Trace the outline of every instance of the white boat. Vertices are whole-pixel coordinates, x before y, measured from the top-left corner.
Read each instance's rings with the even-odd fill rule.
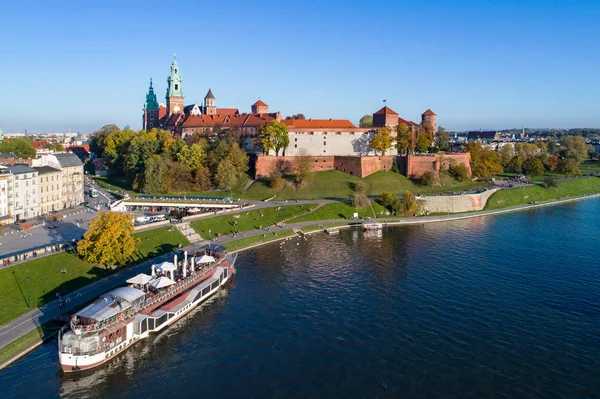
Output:
[[[221,246],[211,246],[198,257],[188,257],[185,251],[183,261],[177,262],[176,254],[173,263],[166,262],[152,266],[152,276],[141,274],[129,280],[129,286],[117,288],[106,293],[94,302],[73,315],[70,324],[62,328],[59,334],[58,347],[60,368],[65,372],[74,372],[91,369],[112,359],[140,340],[148,337],[150,333],[162,330],[182,317],[219,290],[231,277],[235,272],[234,266],[237,255],[233,256],[225,254],[225,248]]]
[[[363,225],[362,226],[364,231],[375,231],[382,230],[383,228],[383,224],[381,223],[363,223]]]

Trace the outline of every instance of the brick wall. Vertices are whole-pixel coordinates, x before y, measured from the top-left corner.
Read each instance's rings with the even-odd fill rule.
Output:
[[[290,156],[257,156],[255,163],[255,174],[257,178],[270,175],[272,171],[278,168],[281,163],[289,162],[290,168],[295,169],[298,157]],[[313,166],[313,171],[317,171],[334,170],[334,156],[313,156],[314,163]]]
[[[464,164],[471,173],[470,160],[471,162],[470,153],[457,153],[455,154],[434,154],[423,156],[417,156],[411,155],[399,157],[400,172],[409,178],[421,178],[428,170],[438,175],[440,171],[447,170],[453,160],[457,164]]]

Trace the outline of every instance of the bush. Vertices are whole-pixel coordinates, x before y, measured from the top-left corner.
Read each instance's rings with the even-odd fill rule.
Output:
[[[552,176],[546,176],[545,178],[544,176],[543,183],[545,184],[546,188],[555,187],[559,186],[558,185],[558,183],[556,179]]]
[[[387,192],[382,192],[382,193],[378,199],[379,203],[386,208],[391,209],[393,204],[397,199],[397,198],[393,193],[389,192],[385,191]]]
[[[434,173],[430,171],[426,171],[422,176],[420,180],[420,185],[428,187],[431,187],[436,184],[437,180],[437,179]]]
[[[467,168],[464,164],[460,163],[461,164],[452,165],[450,166],[449,171],[450,175],[455,179],[460,182],[466,181],[470,178],[468,169]]]
[[[355,208],[365,208],[369,206],[370,202],[366,194],[356,192],[353,196],[352,203]]]
[[[396,173],[400,173],[399,168],[398,162],[396,157],[394,157],[392,166],[391,171]]]
[[[358,182],[351,183],[351,188],[355,193],[362,194],[366,194],[368,190],[368,185],[363,181],[356,181]]]

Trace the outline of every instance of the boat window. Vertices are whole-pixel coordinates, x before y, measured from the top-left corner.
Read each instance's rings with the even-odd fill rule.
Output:
[[[147,328],[147,319],[145,319],[140,323],[141,327],[140,329],[141,333],[142,333],[146,332]]]
[[[216,281],[212,284],[211,289],[212,290],[218,287],[219,283],[220,282]]]
[[[202,290],[202,296],[203,296],[207,295],[210,290],[210,286],[208,286]]]
[[[153,318],[149,318],[147,319],[148,321],[148,329],[150,330],[154,330],[155,328],[155,319]]]

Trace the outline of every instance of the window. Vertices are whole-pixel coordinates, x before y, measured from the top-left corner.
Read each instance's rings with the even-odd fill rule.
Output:
[[[323,143],[324,147],[326,145],[326,141],[324,141]]]
[[[298,147],[296,143],[295,146],[296,149]]]
[[[178,84],[175,84],[175,90],[178,90]]]

